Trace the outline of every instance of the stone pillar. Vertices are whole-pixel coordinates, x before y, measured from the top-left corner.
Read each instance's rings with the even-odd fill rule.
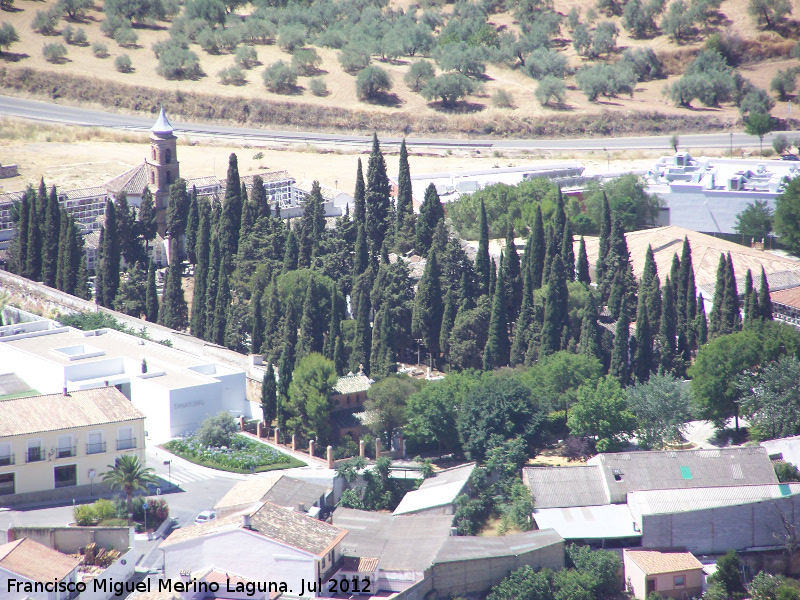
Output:
[[[327,468],[330,469],[334,469],[333,450],[332,446],[328,445],[327,448]]]
[[[257,425],[257,437],[260,439],[264,437],[263,432],[264,434],[264,426],[262,421],[259,421]]]
[[[279,427],[276,427],[274,430],[274,442],[276,445],[280,443],[280,437],[279,435],[280,431]]]
[[[296,451],[296,446],[297,438],[296,434],[292,434],[291,443],[291,447],[292,451]]]
[[[376,438],[375,443],[375,456],[376,460],[380,458],[381,456],[381,440],[380,438]]]
[[[241,431],[245,431],[245,419],[242,415],[239,419],[239,423],[240,429]]]
[[[365,458],[365,444],[363,440],[359,440],[359,457],[364,458]]]
[[[310,456],[314,457],[315,443],[315,439],[314,441],[313,439],[309,441],[309,447],[308,451]]]

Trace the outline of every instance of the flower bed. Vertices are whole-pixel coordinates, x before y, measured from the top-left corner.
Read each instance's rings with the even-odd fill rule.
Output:
[[[307,465],[302,462],[259,442],[247,438],[241,435],[236,435],[230,447],[216,448],[206,446],[193,436],[175,439],[164,444],[163,448],[190,462],[216,469],[240,473],[249,473],[252,469],[256,472],[290,468]]]

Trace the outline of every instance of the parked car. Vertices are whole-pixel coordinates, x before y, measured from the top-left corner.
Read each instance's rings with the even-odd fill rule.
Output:
[[[781,156],[780,160],[787,161],[800,161],[800,157],[796,155],[792,154],[786,154]]]
[[[201,524],[206,522],[212,520],[216,519],[216,512],[212,510],[202,511],[196,518],[195,521],[196,524]]]

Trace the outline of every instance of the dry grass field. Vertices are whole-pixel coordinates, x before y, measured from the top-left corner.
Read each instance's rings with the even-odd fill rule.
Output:
[[[398,103],[392,107],[359,102],[355,89],[355,77],[343,71],[337,59],[338,51],[317,47],[322,59],[319,75],[325,82],[330,94],[321,98],[309,92],[309,77],[299,77],[297,92],[287,95],[272,94],[265,89],[261,76],[264,66],[279,60],[289,61],[291,57],[276,45],[255,45],[261,65],[247,72],[247,84],[239,86],[221,84],[216,73],[234,63],[233,54],[209,55],[194,44],[191,49],[199,56],[205,76],[195,81],[168,81],[156,73],[157,62],[151,49],[153,43],[168,37],[167,22],[136,28],[139,43],[133,48],[122,48],[102,34],[99,26],[105,14],[98,7],[88,12],[86,22],[71,24],[86,30],[90,44],[83,46],[69,45],[66,63],[55,65],[47,62],[41,53],[44,43],[63,42],[59,35],[45,36],[31,30],[31,23],[36,11],[48,9],[56,0],[16,0],[16,12],[0,12],[0,20],[13,24],[21,39],[9,52],[0,54],[0,68],[11,72],[23,68],[138,86],[173,92],[201,93],[222,98],[242,98],[303,104],[320,110],[335,107],[373,114],[379,125],[382,118],[400,114],[416,119],[428,117],[446,119],[445,129],[453,133],[478,128],[480,123],[505,122],[506,131],[514,121],[582,116],[609,111],[627,115],[652,112],[695,119],[700,125],[707,117],[734,126],[740,118],[736,107],[684,109],[674,106],[663,95],[664,88],[676,77],[637,84],[635,95],[589,102],[576,85],[573,77],[567,77],[566,104],[558,109],[541,106],[534,97],[537,82],[518,69],[488,64],[482,91],[468,100],[475,111],[467,115],[442,114],[437,105],[429,103],[402,82],[410,61],[374,62],[389,71]],[[661,56],[673,71],[679,71],[712,31],[733,32],[762,46],[780,46],[782,55],[768,61],[742,66],[741,72],[756,85],[766,89],[777,70],[800,64],[787,56],[792,43],[775,32],[759,30],[746,11],[747,0],[723,0],[719,12],[719,24],[699,33],[695,40],[678,46],[663,34],[647,40],[633,40],[624,29],[619,17],[611,18],[619,27],[618,54],[628,47],[649,46]],[[562,25],[562,39],[556,40],[555,47],[565,55],[573,68],[586,63],[571,46],[565,21]],[[574,5],[584,14],[591,5],[577,0],[555,0],[555,10],[565,16]],[[508,12],[490,16],[490,22],[497,27],[516,30],[519,26]],[[509,108],[492,107],[492,94],[501,89],[513,94],[513,106]],[[125,53],[131,58],[134,70],[130,73],[118,73],[114,66],[115,57]],[[63,98],[58,101],[113,106],[113,98]],[[110,54],[107,58],[98,58],[92,53],[91,42],[106,43]],[[778,103],[773,112],[775,116],[786,117],[786,103]],[[800,0],[792,0],[796,15],[800,15]],[[797,31],[798,23],[791,21],[785,31]],[[407,7],[411,1],[396,1],[397,7]],[[8,90],[3,93],[25,94],[25,90]],[[68,24],[62,19],[60,29]]]

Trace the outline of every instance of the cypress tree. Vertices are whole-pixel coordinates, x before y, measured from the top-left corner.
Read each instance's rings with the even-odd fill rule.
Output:
[[[440,350],[439,339],[444,308],[441,282],[440,279],[441,275],[435,250],[429,253],[423,275],[418,286],[417,293],[414,304],[412,319],[412,331],[415,338],[420,338],[433,356],[437,356]]]
[[[162,324],[172,329],[183,330],[188,326],[188,309],[182,287],[182,264],[179,257],[179,244],[176,239],[172,238],[169,245],[170,249],[170,258],[162,305],[162,311],[163,315]],[[229,304],[229,298],[225,305]]]
[[[252,310],[251,323],[251,335],[250,354],[259,354],[263,345],[264,323],[262,315],[262,308],[261,304],[262,294],[261,290],[257,287],[251,299]]]
[[[323,353],[326,358],[333,361],[334,357],[336,339],[341,336],[341,318],[337,306],[335,287],[330,290],[331,306],[327,333],[325,336],[324,349]]]
[[[262,382],[261,405],[263,421],[268,427],[272,423],[276,416],[277,410],[277,387],[273,365],[270,361],[264,375]]]
[[[98,238],[99,240],[98,247],[96,252],[95,267],[95,302],[98,306],[103,304],[104,291],[102,261],[102,251],[105,235],[105,228],[101,225]]]
[[[664,372],[672,372],[674,368],[674,362],[676,350],[676,326],[677,322],[675,304],[675,293],[671,280],[668,275],[665,281],[662,294],[662,309],[659,333],[659,344],[661,351],[661,367]]]
[[[606,194],[604,189],[603,194],[603,200],[601,208],[599,242],[598,257],[596,265],[596,276],[598,283],[605,280],[605,261],[608,255],[610,249],[612,229],[611,212]]]
[[[708,340],[708,324],[704,307],[703,297],[701,295],[698,299],[697,309],[697,313],[694,324],[694,334],[697,346],[698,347],[704,345]]]
[[[239,239],[242,240],[248,236],[256,220],[255,207],[248,199],[247,191],[245,183],[243,181],[240,186],[241,190],[241,218],[239,232]]]
[[[508,337],[508,325],[506,309],[507,303],[506,295],[505,270],[501,268],[498,275],[493,299],[488,338],[483,357],[483,371],[490,371],[496,368],[508,365],[510,357],[510,345]],[[501,266],[503,261],[501,254]]]
[[[59,245],[60,221],[60,210],[56,188],[52,185],[46,206],[43,243],[42,252],[42,279],[44,284],[50,287],[56,287],[57,268]]]
[[[322,311],[319,305],[319,301],[316,283],[313,276],[309,278],[306,291],[300,323],[300,328],[297,345],[297,350],[295,356],[295,361],[297,362],[309,354],[314,353],[321,353],[322,349],[322,325],[320,317]]]
[[[75,295],[86,300],[88,295],[86,264],[86,259],[84,249],[84,242],[83,237],[73,218],[70,217],[68,221],[69,240],[67,246],[67,257],[65,258],[66,270],[64,282],[64,291],[69,294]]]
[[[506,300],[507,304],[506,311],[509,322],[516,322],[520,311],[522,299],[523,285],[519,255],[518,255],[514,238],[514,231],[513,226],[509,226],[506,242],[504,256],[503,267],[505,271],[504,275],[504,279],[506,283]]]
[[[206,278],[206,301],[204,323],[203,327],[204,339],[207,341],[214,341],[214,326],[216,310],[216,303],[220,279],[220,274],[221,254],[218,235],[212,233],[210,253],[209,255],[208,274]]]
[[[218,269],[219,277],[219,281],[215,306],[214,318],[212,334],[212,341],[219,345],[225,345],[225,336],[227,328],[228,311],[231,301],[231,294],[228,271],[225,265],[225,261],[221,260]]]
[[[756,320],[760,320],[762,317],[762,313],[760,305],[758,298],[758,293],[754,291],[750,295],[746,309],[746,322],[750,323]]]
[[[69,235],[69,220],[66,211],[61,208],[61,215],[59,221],[59,227],[56,276],[55,287],[60,290],[64,291],[64,282],[66,274],[67,265],[65,261],[68,252],[67,247],[69,243],[68,237]]]
[[[693,272],[693,268],[691,252],[691,248],[687,237],[685,236],[682,248],[676,293],[676,308],[678,320],[678,331],[684,333],[688,332],[693,315],[690,315],[689,298],[690,272]]]
[[[559,186],[558,190],[556,206],[553,217],[553,236],[555,247],[555,253],[561,254],[563,250],[563,242],[565,229],[567,224],[567,220],[564,205],[563,195]],[[565,261],[564,266],[566,271],[569,266]],[[574,259],[572,263],[574,269]],[[563,254],[562,259],[563,262]]]
[[[138,220],[140,224],[142,237],[145,242],[152,241],[156,237],[158,225],[157,209],[154,204],[152,194],[149,188],[145,187],[143,192],[138,214]]]
[[[434,184],[431,183],[425,190],[424,198],[416,225],[416,244],[415,249],[417,253],[422,256],[426,256],[430,250],[433,240],[433,236],[437,226],[444,218],[444,210]]]
[[[262,177],[260,175],[256,175],[253,180],[253,184],[251,190],[251,196],[250,201],[253,211],[254,217],[253,222],[261,218],[268,218],[272,216],[269,200],[267,197]]]
[[[35,192],[30,184],[21,200],[20,209],[20,215],[17,233],[17,257],[16,273],[25,277],[27,261],[27,252],[29,232],[29,221],[31,205],[35,202]]]
[[[385,306],[376,313],[373,331],[371,354],[371,376],[374,378],[382,378],[396,371],[397,367],[392,346],[392,329],[388,312]]]
[[[369,294],[364,290],[359,293],[356,320],[356,324],[351,355],[351,370],[357,372],[360,364],[365,374],[370,374],[371,330],[369,321],[370,305],[370,301]]]
[[[576,272],[576,277],[578,281],[587,285],[591,283],[588,258],[586,250],[585,241],[583,236],[581,236],[580,241]]]
[[[590,292],[587,296],[584,304],[579,345],[578,347],[581,354],[599,359],[601,358],[601,354],[598,325],[597,324],[597,310],[594,295]]]
[[[673,285],[673,289],[676,293],[676,299],[677,297],[677,287],[679,275],[680,267],[680,260],[676,252],[675,253],[672,260],[669,277]],[[676,311],[677,309],[677,301],[676,303]]]
[[[629,352],[629,329],[628,312],[627,307],[623,307],[620,317],[616,324],[614,339],[612,350],[609,372],[612,376],[617,377],[622,385],[627,385],[629,374],[628,368]],[[627,302],[626,298],[623,303]]]
[[[365,229],[363,224],[358,225],[353,262],[353,273],[354,279],[366,271],[369,265],[369,253]]]
[[[200,225],[200,210],[197,195],[197,188],[193,185],[192,189],[186,228],[186,240],[185,240],[187,256],[190,263],[196,265],[198,261],[196,252],[198,233]]]
[[[458,311],[459,304],[458,299],[458,294],[451,289],[445,294],[444,308],[439,337],[440,345],[443,356],[449,360],[449,339]]]
[[[336,337],[333,359],[334,364],[337,375],[341,376],[344,374],[345,364],[345,355],[344,348],[342,340],[341,335]]]
[[[359,156],[357,163],[357,174],[354,195],[354,202],[353,217],[356,225],[366,225],[366,192],[361,159]]]
[[[205,340],[206,312],[207,301],[206,297],[208,282],[210,254],[210,207],[207,202],[203,202],[198,206],[199,220],[194,247],[192,253],[196,262],[194,273],[194,284],[191,319],[191,332],[194,336]],[[189,237],[187,233],[187,248],[191,247],[188,243]]]
[[[518,365],[523,363],[529,347],[530,333],[529,329],[533,319],[533,292],[531,286],[531,282],[530,269],[527,269],[527,275],[523,281],[523,288],[521,305],[518,318],[513,330],[513,338],[510,353],[509,364],[513,366]]]
[[[688,277],[686,311],[686,320],[688,341],[691,349],[696,349],[695,331],[693,326],[697,312],[697,293],[693,268],[689,268]]]
[[[552,225],[547,225],[545,229],[546,250],[545,254],[542,283],[549,281],[550,272],[553,259],[559,252],[554,238],[555,238]]]
[[[113,307],[113,302],[119,287],[121,250],[118,236],[115,234],[117,230],[116,211],[115,205],[108,199],[106,206],[106,221],[105,225],[106,231],[103,242],[102,264],[101,267],[103,271],[103,300],[102,305],[106,307]],[[173,251],[171,245],[169,250]]]
[[[297,324],[295,312],[292,303],[288,303],[288,308],[284,324],[283,339],[283,345],[279,362],[279,372],[280,378],[278,388],[280,395],[278,414],[278,421],[279,427],[281,427],[282,413],[281,407],[288,399],[288,391],[292,378],[295,362],[295,350],[297,339]]]
[[[292,271],[297,270],[299,262],[299,251],[297,239],[293,231],[290,228],[284,244],[284,256],[282,269],[281,273],[284,274]]]
[[[760,314],[752,314],[750,311],[751,306],[750,297],[754,293],[752,273],[749,268],[746,273],[745,282],[744,296],[742,304],[745,314],[745,321],[749,322],[754,318],[760,318]]]
[[[399,253],[405,253],[415,245],[415,217],[413,207],[411,178],[405,139],[403,139],[400,150],[398,182],[396,206],[395,241],[395,246]]]
[[[495,292],[497,277],[497,266],[494,258],[491,259],[489,275],[490,275],[489,284],[489,294],[493,299]],[[501,258],[502,261],[502,255]]]
[[[237,158],[235,153],[231,153],[229,157],[229,163],[227,175],[225,198],[222,210],[220,235],[220,248],[222,255],[232,257],[238,253],[239,232],[242,211],[241,196],[241,190]]]
[[[484,295],[490,292],[490,277],[489,236],[489,232],[487,218],[484,201],[481,199],[480,209],[479,230],[479,240],[477,252],[475,260],[475,269],[479,291],[479,295]]]
[[[273,275],[267,295],[267,308],[264,328],[263,339],[264,340],[262,350],[266,356],[269,356],[271,361],[277,359],[277,352],[280,348],[281,320],[281,307],[279,295],[277,287],[277,274]]]
[[[537,203],[534,224],[532,231],[531,263],[530,267],[531,271],[531,281],[532,291],[541,288],[543,281],[543,277],[546,252],[546,238],[541,209],[541,205]]]
[[[561,244],[562,260],[564,265],[566,277],[568,281],[575,281],[575,259],[573,243],[573,236],[570,222],[567,220],[564,227],[562,246]]]
[[[569,323],[568,293],[564,266],[560,255],[556,255],[552,263],[545,302],[544,319],[542,328],[540,356],[546,356],[562,350],[561,344],[563,330]]]
[[[368,164],[365,200],[366,206],[366,231],[370,249],[370,259],[376,263],[389,227],[389,222],[391,206],[390,193],[390,184],[386,172],[385,160],[381,151],[376,133],[374,133],[372,148]]]
[[[626,288],[624,275],[621,271],[617,271],[614,276],[610,289],[608,301],[608,309],[612,318],[616,320],[620,318],[620,311],[622,308],[623,300],[626,295]]]
[[[652,338],[647,311],[647,306],[645,302],[640,302],[637,313],[636,332],[636,351],[634,357],[634,373],[637,381],[644,382],[648,380],[652,369],[652,351],[653,347]]]
[[[154,262],[150,259],[147,278],[146,299],[145,303],[146,321],[154,323],[158,321],[159,303],[157,292],[156,277],[156,267]],[[193,335],[198,335],[192,331]],[[202,312],[202,308],[201,310],[197,312]]]
[[[39,204],[38,200],[36,204],[31,204],[29,211],[29,220],[26,263],[25,276],[29,279],[36,281],[40,280],[42,268],[42,244],[40,224],[39,221],[44,218],[44,212],[39,212],[39,206],[44,207],[44,203]]]
[[[730,253],[727,256],[726,266],[725,293],[722,311],[722,317],[725,329],[725,333],[730,333],[741,330],[742,325],[739,300],[735,274]]]
[[[709,320],[710,321],[708,331],[710,337],[714,338],[723,333],[722,311],[724,302],[726,286],[725,284],[727,265],[724,254],[721,253],[718,265],[715,288],[712,307]]]
[[[774,320],[773,311],[769,287],[767,278],[763,265],[762,267],[758,297],[760,312],[762,320],[767,320],[771,321]]]
[[[116,195],[114,203],[117,225],[117,235],[119,239],[119,243],[122,256],[129,267],[133,267],[134,263],[140,260],[143,250],[138,240],[133,222],[133,213],[127,199],[127,194],[123,191]]]

